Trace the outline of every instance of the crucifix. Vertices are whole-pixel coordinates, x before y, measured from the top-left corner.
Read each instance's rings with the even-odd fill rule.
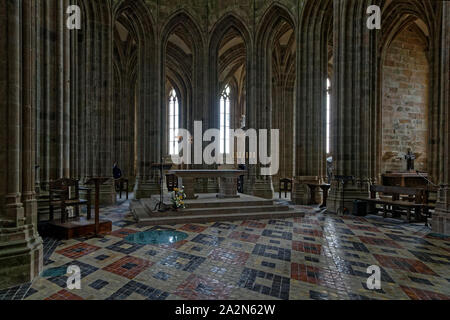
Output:
[[[408,149],[408,151],[406,155],[405,154],[405,158],[407,162],[407,170],[408,172],[414,170],[414,161],[416,158],[414,154],[412,153],[411,149]]]

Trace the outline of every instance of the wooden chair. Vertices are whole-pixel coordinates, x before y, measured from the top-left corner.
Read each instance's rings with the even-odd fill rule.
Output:
[[[65,223],[68,217],[67,216],[66,207],[75,207],[75,217],[78,218],[80,213],[79,207],[85,205],[87,208],[87,219],[90,220],[91,218],[91,189],[82,187],[79,186],[79,181],[74,179],[63,178],[58,180],[50,182],[49,189],[50,216],[50,220],[53,221],[54,219],[54,211],[55,207],[60,207],[61,211],[61,223]],[[86,200],[80,198],[80,191],[86,191]],[[74,191],[74,197],[71,196]]]
[[[122,178],[116,179],[114,180],[116,192],[119,191],[119,198],[122,199],[122,191],[125,191],[126,193],[126,198],[128,201],[129,197],[129,180],[125,178],[121,177]],[[124,190],[124,186],[125,184],[125,188]]]
[[[174,188],[178,188],[178,179],[176,175],[166,175],[167,185],[168,191],[170,192],[174,190]]]
[[[292,192],[292,179],[284,178],[282,179],[280,179],[279,188],[279,197],[281,200],[281,195],[283,191],[285,193],[285,197],[287,197],[287,192]]]

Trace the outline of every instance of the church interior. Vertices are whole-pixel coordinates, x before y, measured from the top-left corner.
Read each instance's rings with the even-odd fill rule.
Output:
[[[412,0],[0,0],[0,300],[450,300],[450,1]]]

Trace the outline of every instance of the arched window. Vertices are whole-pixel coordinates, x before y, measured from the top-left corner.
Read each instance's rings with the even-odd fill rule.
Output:
[[[330,128],[331,120],[330,118],[331,114],[331,107],[330,102],[331,104],[330,98],[331,88],[331,84],[330,79],[327,79],[327,97],[326,116],[326,153],[329,154],[330,152],[330,134],[331,126]]]
[[[222,154],[226,154],[230,153],[230,143],[229,139],[230,131],[230,109],[231,95],[230,97],[231,91],[229,85],[226,85],[220,97],[220,151]]]
[[[171,155],[178,154],[178,140],[179,118],[179,105],[175,89],[171,89],[169,96],[169,152]]]

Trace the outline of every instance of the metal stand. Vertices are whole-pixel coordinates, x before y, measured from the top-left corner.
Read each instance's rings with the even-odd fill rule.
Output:
[[[160,199],[156,206],[155,206],[154,210],[155,212],[158,208],[158,211],[162,212],[166,211],[165,207],[163,210],[164,203],[163,202],[163,167],[162,160],[161,158],[161,163],[159,167],[160,169]]]
[[[350,181],[354,182],[354,176],[349,176],[335,175],[335,177],[334,177],[336,181],[340,182],[340,183],[342,187],[342,204],[340,208],[338,210],[338,215],[342,214],[343,216],[346,212],[350,211],[345,207],[345,202],[344,204],[345,198],[345,184]]]
[[[160,179],[159,183],[160,185],[160,198],[154,209],[154,211],[158,210],[160,212],[165,212],[169,210],[168,206],[164,204],[164,197],[163,199],[164,193],[164,171],[165,169],[169,169],[173,165],[165,164],[161,162],[160,164],[153,164],[152,167],[155,168],[159,168],[160,174]]]

